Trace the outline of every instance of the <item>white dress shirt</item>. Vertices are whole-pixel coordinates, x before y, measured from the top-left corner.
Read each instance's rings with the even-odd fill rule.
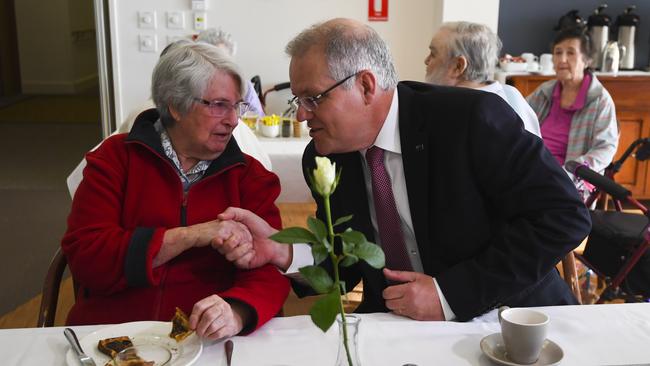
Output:
[[[397,88],[395,88],[389,112],[373,145],[384,149],[384,163],[388,174],[391,180],[392,188],[398,213],[400,217],[401,226],[412,267],[415,272],[423,273],[423,267],[419,252],[413,227],[410,210],[401,152],[400,134],[398,120],[399,113]],[[368,197],[371,220],[373,227],[376,244],[381,246],[372,192],[372,180],[365,157],[366,150],[360,151],[363,157],[363,167],[366,190]],[[295,272],[298,268],[308,265],[313,265],[313,259],[309,246],[305,244],[293,245],[294,251],[293,261],[287,273]],[[434,277],[433,281],[441,301],[444,315],[446,320],[453,320],[455,316]]]
[[[515,87],[495,81],[492,83],[477,89],[480,90],[490,92],[498,95],[505,100],[523,121],[525,129],[530,132],[541,138],[541,134],[540,125],[536,114],[519,91]]]

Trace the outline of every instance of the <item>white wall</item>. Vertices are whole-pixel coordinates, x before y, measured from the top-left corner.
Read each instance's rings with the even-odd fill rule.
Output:
[[[73,93],[96,83],[97,73],[96,52],[93,32],[92,9],[82,3],[86,0],[76,0],[72,3],[68,0],[21,0],[15,2],[16,20],[22,89],[25,94]],[[71,21],[75,19],[75,25],[80,24],[90,31],[91,39],[87,41],[73,42]],[[90,24],[86,21],[90,17]]]
[[[357,0],[250,0],[224,1],[208,0],[209,6],[207,17],[209,27],[220,27],[230,32],[238,43],[237,61],[247,76],[260,75],[264,88],[288,80],[288,59],[284,52],[284,45],[300,31],[313,23],[335,17],[346,17],[367,21],[368,2]],[[192,29],[190,0],[110,0],[113,66],[116,101],[116,119],[119,124],[133,109],[137,109],[150,95],[150,75],[159,53],[166,43],[168,36],[185,36],[196,32]],[[423,61],[428,43],[436,22],[435,7],[442,0],[390,0],[389,5],[389,22],[369,22],[387,41],[392,50],[400,78],[422,80],[424,73]],[[156,10],[157,30],[139,29],[137,25],[137,11]],[[139,34],[155,34],[158,39],[158,50],[154,53],[138,52],[138,38]],[[167,29],[165,22],[166,11],[183,11],[185,15],[185,30]]]
[[[284,52],[285,44],[301,30],[316,22],[336,17],[348,17],[366,22],[376,29],[389,45],[392,51],[400,79],[423,80],[425,69],[423,62],[431,36],[442,20],[457,20],[464,12],[473,15],[467,19],[486,23],[496,28],[498,12],[498,0],[389,0],[388,22],[367,22],[368,0],[252,0],[224,1],[208,0],[207,27],[220,27],[231,33],[238,44],[236,59],[247,76],[260,75],[264,89],[278,83],[288,81],[288,59]],[[187,36],[197,32],[192,29],[190,0],[109,0],[114,82],[116,105],[116,120],[118,125],[150,96],[150,81],[151,73],[160,52],[167,43],[169,37]],[[138,11],[156,11],[157,30],[138,28],[137,19]],[[185,16],[185,28],[181,30],[167,29],[165,13],[169,11],[182,11]],[[156,35],[158,42],[157,51],[152,53],[140,52],[138,46],[138,35]],[[268,100],[271,111],[280,112],[286,100],[285,95]],[[464,6],[468,1],[472,6]]]
[[[467,21],[485,24],[491,28],[497,34],[498,28],[499,0],[444,0],[442,8],[442,22],[455,21]]]

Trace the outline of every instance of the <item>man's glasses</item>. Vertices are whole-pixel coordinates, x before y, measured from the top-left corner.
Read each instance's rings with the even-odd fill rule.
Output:
[[[234,103],[230,103],[226,101],[208,101],[204,99],[200,98],[193,98],[193,100],[201,104],[207,106],[208,116],[220,118],[234,111],[238,117],[246,113],[249,109],[249,103],[241,101]]]
[[[309,112],[312,112],[319,107],[318,106],[319,101],[329,93],[336,88],[341,85],[349,79],[357,75],[359,72],[350,75],[337,82],[332,86],[319,94],[315,96],[299,97],[295,96],[288,102],[292,105],[297,109],[300,106]]]

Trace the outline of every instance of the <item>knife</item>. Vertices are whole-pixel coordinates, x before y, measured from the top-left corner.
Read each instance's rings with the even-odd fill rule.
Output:
[[[84,353],[80,345],[77,337],[74,331],[70,328],[64,328],[64,334],[66,338],[70,344],[78,359],[83,366],[97,366],[93,359]]]
[[[224,348],[225,346],[226,358],[227,366],[231,366],[232,365],[231,360],[232,360],[232,356],[234,345],[232,341],[231,340],[227,340],[225,343]]]

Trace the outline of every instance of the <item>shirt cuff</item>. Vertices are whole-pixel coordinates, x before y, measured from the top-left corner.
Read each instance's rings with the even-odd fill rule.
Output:
[[[446,321],[450,321],[455,319],[456,318],[455,314],[448,303],[437,282],[435,278],[433,278],[433,281],[437,291],[441,304],[443,310],[443,314],[445,318]]]
[[[307,244],[293,244],[293,255],[291,264],[285,272],[286,275],[290,275],[294,274],[299,273],[299,268],[312,265],[314,264],[314,260],[313,256],[311,252],[311,247]]]

